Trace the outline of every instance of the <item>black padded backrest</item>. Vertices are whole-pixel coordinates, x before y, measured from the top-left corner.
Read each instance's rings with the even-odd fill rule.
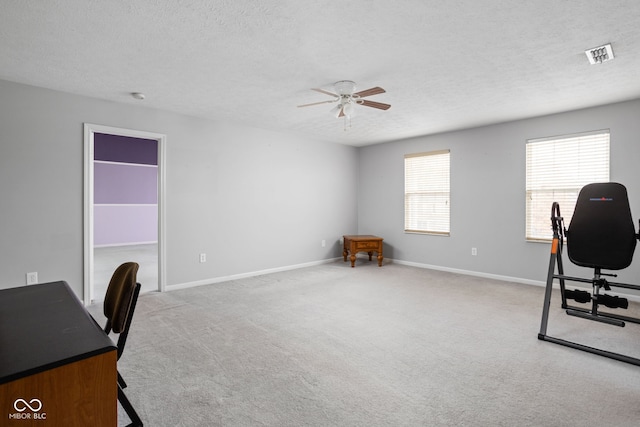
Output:
[[[105,316],[109,322],[108,324],[115,333],[121,333],[125,328],[131,307],[136,286],[137,274],[139,266],[136,262],[126,262],[121,265],[114,271],[107,290],[103,306],[103,311]]]
[[[567,249],[569,258],[574,264],[585,267],[619,270],[628,267],[631,263],[636,244],[636,237],[634,225],[630,210],[626,188],[618,183],[595,183],[584,186],[580,191],[574,212],[567,233]]]

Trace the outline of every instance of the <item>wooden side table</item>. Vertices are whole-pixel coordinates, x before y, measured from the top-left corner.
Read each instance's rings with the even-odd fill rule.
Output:
[[[383,255],[383,238],[371,235],[343,235],[343,242],[344,240],[343,253],[344,261],[347,262],[347,255],[350,253],[351,268],[355,267],[356,253],[365,251],[368,253],[370,262],[372,259],[372,253],[377,252],[377,258],[379,267],[382,267]]]

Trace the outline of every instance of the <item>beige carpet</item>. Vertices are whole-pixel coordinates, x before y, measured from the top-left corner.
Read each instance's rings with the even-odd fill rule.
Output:
[[[146,426],[640,426],[640,367],[630,365],[538,340],[544,288],[389,264],[380,267],[361,259],[354,269],[342,262],[159,294],[141,295],[129,339],[118,368],[130,385],[126,391]],[[640,328],[636,324],[621,328],[566,316],[555,299],[552,305],[548,334],[640,357]],[[101,323],[100,307],[90,307]],[[120,413],[121,426],[129,421]],[[541,279],[548,266],[541,265]]]

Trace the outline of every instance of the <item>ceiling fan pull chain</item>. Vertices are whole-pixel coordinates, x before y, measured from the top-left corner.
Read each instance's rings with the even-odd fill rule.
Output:
[[[344,115],[344,124],[343,129],[346,133],[347,130],[347,118],[349,122],[349,126],[348,127],[351,128],[352,126],[351,118],[352,117]]]

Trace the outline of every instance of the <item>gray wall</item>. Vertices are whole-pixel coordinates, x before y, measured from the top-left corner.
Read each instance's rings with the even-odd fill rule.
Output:
[[[120,104],[7,82],[0,80],[0,194],[2,202],[0,226],[0,289],[24,285],[26,272],[38,271],[40,282],[66,280],[81,297],[83,284],[83,122],[166,134],[166,209],[167,287],[223,277],[319,261],[342,255],[338,242],[342,234],[355,232],[357,228],[357,149],[337,144],[323,143],[294,136],[244,127],[236,124],[218,123],[132,105]],[[207,252],[207,263],[200,264],[198,254]],[[328,243],[324,249],[320,244],[323,239]]]
[[[385,238],[385,257],[408,263],[537,282],[544,281],[549,258],[549,245],[524,241],[525,140],[605,128],[611,129],[611,178],[628,187],[634,218],[640,217],[640,119],[640,100],[526,120],[363,147],[359,149],[226,123],[219,123],[136,106],[115,103],[0,81],[0,288],[24,285],[26,272],[38,271],[40,282],[65,279],[81,297],[83,274],[83,122],[166,134],[167,287],[318,261],[340,256],[339,238],[346,233],[376,234]],[[451,149],[451,237],[404,234],[403,230],[403,154],[446,148]],[[618,278],[634,283],[640,275],[640,262],[636,262]],[[208,253],[208,263],[198,263],[200,252]],[[471,256],[471,247],[478,247],[478,256]],[[324,239],[328,245],[323,249],[319,242]]]
[[[548,244],[525,242],[525,144],[527,139],[567,134],[600,129],[611,129],[611,180],[627,185],[634,219],[640,219],[640,100],[627,102],[531,119],[363,147],[359,153],[359,186],[358,229],[360,234],[377,234],[385,238],[385,256],[406,262],[453,270],[461,270],[487,276],[495,275],[519,279],[525,282],[540,282],[546,279],[550,248]],[[451,235],[447,237],[403,233],[404,154],[429,151],[440,149],[451,149]],[[640,260],[621,273],[618,280],[637,283],[640,271]],[[566,268],[573,273],[592,274],[584,269]],[[478,256],[471,256],[471,247],[478,248]]]

